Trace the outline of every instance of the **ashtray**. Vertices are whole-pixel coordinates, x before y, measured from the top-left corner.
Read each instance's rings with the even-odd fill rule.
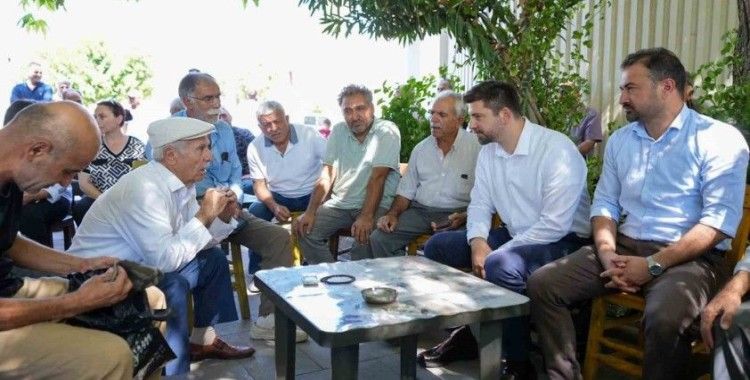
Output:
[[[371,287],[373,288],[368,288],[361,291],[363,297],[366,302],[372,304],[387,304],[391,303],[395,301],[397,297],[397,292],[395,289],[386,287]]]

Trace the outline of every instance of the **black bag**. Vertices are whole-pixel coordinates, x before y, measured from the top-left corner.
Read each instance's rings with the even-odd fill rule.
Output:
[[[153,321],[165,321],[169,313],[169,309],[151,311],[145,291],[146,287],[156,284],[162,278],[162,273],[156,269],[142,266],[132,262],[123,261],[119,263],[126,271],[133,284],[133,288],[124,300],[114,305],[94,310],[70,318],[65,322],[75,326],[111,332],[125,339],[130,347],[133,354],[135,379],[143,379],[158,369],[166,362],[176,357],[159,330],[153,326]],[[99,269],[80,273],[73,273],[68,275],[69,285],[69,291],[75,291],[87,280],[93,276],[104,273],[107,269]]]

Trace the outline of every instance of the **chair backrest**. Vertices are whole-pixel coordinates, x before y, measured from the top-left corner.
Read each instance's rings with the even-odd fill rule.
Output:
[[[748,244],[748,239],[750,235],[750,186],[746,186],[746,188],[743,205],[742,217],[736,233],[731,245],[731,248],[726,257],[727,263],[733,269],[735,264],[743,257]]]
[[[132,169],[135,169],[147,164],[150,161],[146,160],[134,160],[131,165]]]

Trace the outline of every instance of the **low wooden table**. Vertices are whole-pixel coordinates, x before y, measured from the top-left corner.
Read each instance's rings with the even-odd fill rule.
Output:
[[[416,379],[417,334],[427,331],[479,322],[480,373],[482,379],[499,379],[501,370],[501,351],[502,319],[528,314],[528,298],[458,270],[419,256],[400,257],[325,264],[260,271],[256,273],[256,286],[275,304],[275,358],[277,379],[293,379],[295,374],[295,323],[320,345],[331,347],[332,377],[336,379],[356,379],[358,370],[359,343],[399,338],[401,349],[401,379]],[[379,306],[365,303],[360,290],[374,286],[387,286],[398,290],[398,299],[394,303]],[[352,284],[334,285],[319,283],[312,287],[303,286],[302,276],[315,275],[319,279],[332,274],[346,274],[356,277]]]

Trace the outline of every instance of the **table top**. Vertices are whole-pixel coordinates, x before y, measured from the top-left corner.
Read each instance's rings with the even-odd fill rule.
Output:
[[[457,326],[476,322],[496,320],[528,314],[528,298],[466,273],[420,256],[396,257],[263,270],[256,273],[256,284],[271,300],[277,307],[321,345],[338,346],[373,340],[380,340],[415,334],[431,329]],[[361,294],[361,290],[375,286],[395,288],[399,295],[394,303],[383,305],[372,305],[365,302]],[[332,285],[318,282],[317,286],[303,286],[302,276],[315,275],[318,279],[332,274],[345,274],[354,276],[356,280],[352,284]]]

